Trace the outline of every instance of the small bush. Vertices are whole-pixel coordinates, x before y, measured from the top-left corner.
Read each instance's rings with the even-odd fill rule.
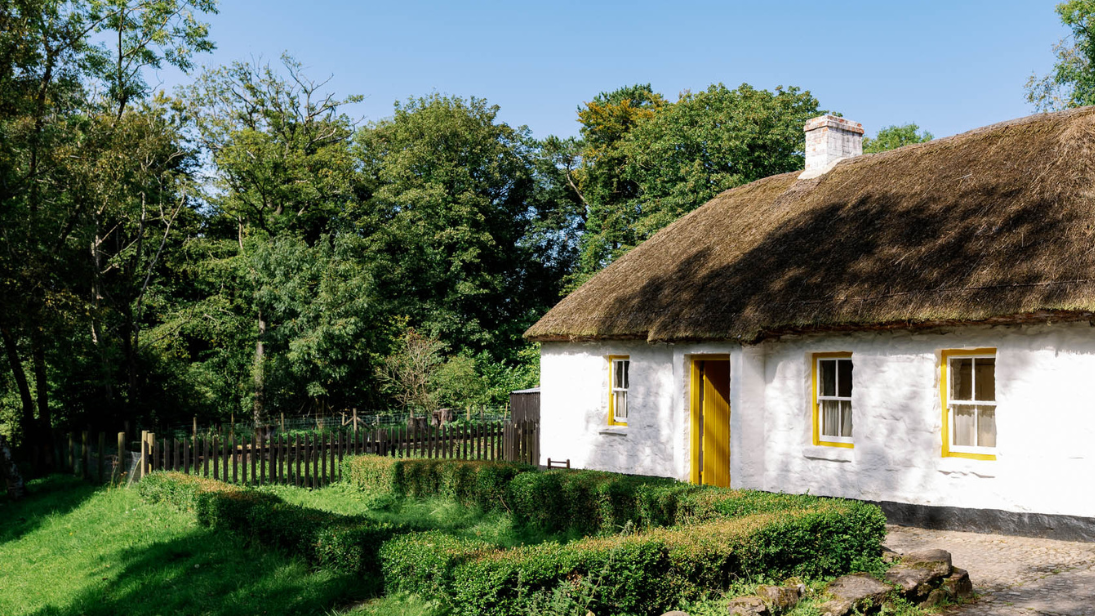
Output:
[[[302,557],[311,564],[323,569],[356,574],[376,573],[380,571],[379,550],[382,543],[404,529],[394,525],[378,523],[359,516],[345,516],[286,503],[275,495],[178,473],[157,472],[143,479],[138,485],[139,494],[148,502],[165,502],[185,511],[192,511],[203,525],[246,535],[255,541]]]
[[[856,502],[815,500],[811,509],[755,514],[709,522],[654,530],[640,534],[586,539],[563,545],[553,543],[502,551],[476,553],[442,561],[431,579],[418,582],[443,589],[458,614],[518,615],[526,613],[547,595],[587,593],[590,612],[660,613],[681,600],[693,599],[744,578],[779,580],[789,576],[816,577],[844,573],[878,553],[885,531],[883,515],[877,507]]]
[[[368,492],[418,498],[436,496],[450,498],[464,505],[477,505],[486,510],[505,509],[505,499],[508,487],[513,478],[521,474],[535,472],[535,466],[507,462],[415,459],[400,459],[369,455],[351,457],[344,461],[343,476],[350,484]]]
[[[384,544],[380,551],[383,572],[385,592],[389,594],[404,592],[416,593],[427,599],[436,599],[442,596],[444,589],[452,584],[451,576],[453,569],[469,557],[487,553],[496,550],[491,545],[480,541],[464,540],[436,531],[410,533],[393,539]]]

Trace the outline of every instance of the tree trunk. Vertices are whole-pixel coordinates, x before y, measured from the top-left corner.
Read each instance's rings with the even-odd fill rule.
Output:
[[[48,466],[52,466],[52,423],[48,392],[48,378],[45,357],[45,351],[41,331],[34,331],[31,336],[33,369],[36,382],[36,388],[38,412],[38,423],[39,429],[35,443],[39,446],[42,453],[42,461]],[[36,465],[40,460],[35,460]]]
[[[0,434],[0,478],[3,482],[9,495],[13,500],[17,500],[23,496],[25,491],[25,487],[20,473],[12,458],[11,452],[6,439]]]
[[[23,366],[18,356],[15,339],[9,328],[0,328],[0,336],[2,336],[7,358],[18,388],[21,400],[22,412],[20,423],[22,434],[25,442],[30,442],[34,440],[35,433],[34,426],[34,403]]]
[[[261,426],[265,415],[264,400],[264,338],[266,330],[266,323],[263,318],[261,310],[258,311],[258,335],[256,343],[253,370],[254,397],[253,402],[253,420],[256,427]]]

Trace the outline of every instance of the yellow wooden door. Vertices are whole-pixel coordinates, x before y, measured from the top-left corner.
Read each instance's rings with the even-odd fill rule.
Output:
[[[692,478],[694,483],[726,487],[730,486],[730,448],[729,361],[724,359],[695,359],[693,363],[693,441]]]

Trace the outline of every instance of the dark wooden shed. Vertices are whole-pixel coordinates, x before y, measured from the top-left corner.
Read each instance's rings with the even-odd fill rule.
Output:
[[[514,421],[528,421],[539,422],[540,416],[540,387],[530,389],[514,391],[510,392],[510,399],[511,419]]]

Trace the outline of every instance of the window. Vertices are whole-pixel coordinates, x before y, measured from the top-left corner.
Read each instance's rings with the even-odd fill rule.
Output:
[[[968,457],[978,459],[995,459],[996,435],[996,406],[995,349],[979,349],[968,351],[944,351],[942,359],[941,391],[942,399],[944,456]]]
[[[813,356],[813,441],[815,445],[822,445],[849,448],[853,447],[852,377],[853,365],[850,353],[820,353]]]
[[[609,425],[627,425],[628,415],[629,363],[629,357],[610,357],[610,374]]]

